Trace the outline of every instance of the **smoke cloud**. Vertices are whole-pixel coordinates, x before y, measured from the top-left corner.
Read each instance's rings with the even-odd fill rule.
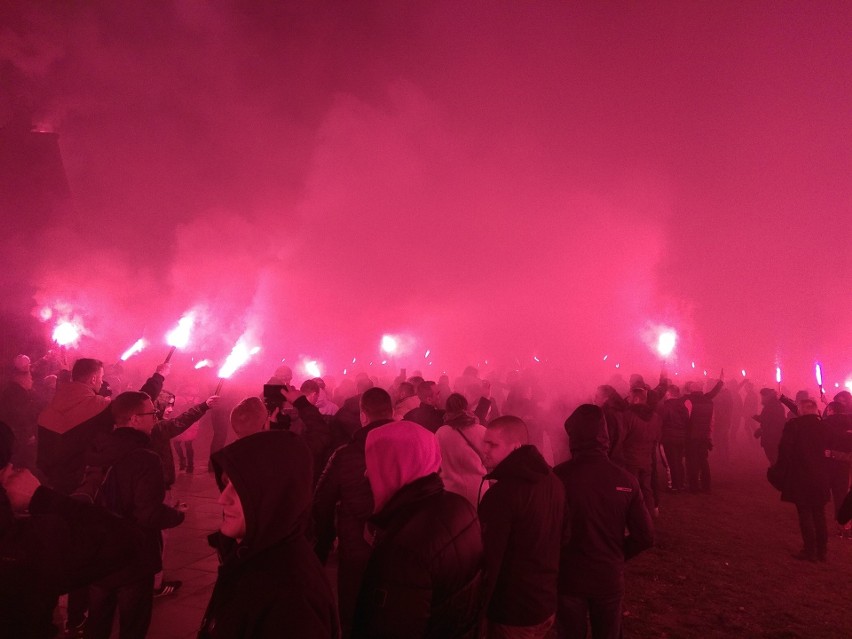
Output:
[[[849,24],[850,5],[689,5],[661,2],[626,7],[584,3],[283,3],[95,2],[84,5],[13,3],[0,16],[0,66],[6,88],[0,98],[0,127],[26,112],[37,129],[58,132],[74,208],[32,224],[27,234],[4,241],[4,287],[25,280],[37,292],[35,309],[64,301],[83,315],[89,332],[84,348],[111,360],[143,334],[154,343],[190,308],[204,309],[192,352],[221,361],[244,332],[261,344],[263,365],[311,357],[338,374],[355,358],[379,361],[378,343],[384,333],[403,335],[408,348],[390,364],[447,369],[487,361],[525,368],[537,357],[590,382],[614,372],[614,362],[651,374],[660,363],[647,337],[648,326],[671,326],[679,332],[672,367],[751,368],[770,381],[777,363],[809,384],[814,358],[825,360],[830,381],[852,373],[848,334],[850,257],[852,42],[836,25]]]

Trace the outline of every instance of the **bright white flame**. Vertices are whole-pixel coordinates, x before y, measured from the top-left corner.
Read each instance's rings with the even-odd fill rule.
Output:
[[[381,350],[387,354],[391,355],[397,352],[399,345],[398,341],[395,337],[385,334],[381,339]]]
[[[608,359],[608,355],[606,355],[603,357],[603,361],[606,361]]]
[[[696,366],[695,367],[695,362],[693,362],[695,361],[691,362],[691,366],[694,370]]]
[[[781,367],[776,367],[776,383],[780,384],[782,379],[781,371]]]
[[[146,340],[144,338],[140,338],[130,347],[121,355],[120,360],[125,361],[135,354],[139,352],[144,349],[147,344]]]
[[[424,358],[428,358],[431,352],[431,350],[429,349],[427,349],[424,355]]]
[[[703,375],[706,376],[707,376],[707,372],[706,368],[703,372]]]
[[[353,364],[356,363],[356,357],[353,357],[352,362]]]
[[[168,345],[182,349],[186,347],[195,321],[195,314],[192,312],[187,312],[179,321],[177,326],[166,334],[166,341]]]
[[[194,368],[197,370],[207,367],[211,367],[212,365],[212,361],[208,359],[203,359],[197,363],[196,364]]]
[[[249,354],[253,356],[253,355],[257,354],[261,350],[259,346],[254,346],[249,352]]]
[[[387,363],[387,360],[382,360],[381,364],[384,365],[388,364]]]
[[[304,362],[304,369],[307,374],[312,378],[318,378],[322,376],[321,370],[316,360],[312,360]]]
[[[59,346],[77,346],[83,331],[79,321],[75,319],[74,321],[62,320],[56,326],[52,334],[52,338]]]
[[[343,370],[343,375],[346,375],[347,374],[347,370],[345,367]]]
[[[852,380],[847,380],[844,385],[846,389],[852,390]]]
[[[259,351],[259,347],[254,347],[250,348],[246,345],[244,337],[241,337],[233,348],[218,372],[218,378],[223,379],[230,378],[237,370],[245,365],[253,354]]]
[[[821,364],[817,363],[815,368],[816,380],[819,387],[821,388],[823,385],[822,371]]]
[[[744,369],[743,368],[741,372],[743,377],[746,377],[746,370]]]
[[[616,363],[615,366],[615,368],[618,368],[616,369],[620,368],[620,363]]]
[[[668,357],[673,351],[675,347],[677,339],[677,333],[671,328],[660,333],[657,343],[657,351],[663,358]]]

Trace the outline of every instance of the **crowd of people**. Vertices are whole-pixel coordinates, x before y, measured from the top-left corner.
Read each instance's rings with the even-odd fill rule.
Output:
[[[297,387],[288,366],[276,370],[261,393],[234,401],[194,396],[177,415],[175,394],[163,388],[171,369],[161,363],[137,391],[96,359],[80,358],[68,368],[47,372],[22,355],[15,359],[0,398],[0,589],[0,627],[15,637],[53,637],[58,632],[52,621],[59,596],[68,592],[65,636],[108,639],[116,619],[121,639],[146,637],[156,596],[166,596],[181,586],[161,574],[165,531],[183,523],[185,505],[166,497],[178,471],[195,473],[194,432],[208,411],[213,434],[208,467],[220,488],[221,526],[209,539],[221,563],[198,637],[488,637],[621,637],[625,561],[652,546],[661,493],[711,491],[710,450],[725,464],[743,435],[758,439],[769,463],[768,479],[797,510],[804,545],[797,559],[826,561],[829,498],[840,523],[852,519],[849,475],[852,458],[852,396],[843,390],[820,412],[818,402],[802,391],[794,401],[767,387],[757,392],[749,381],[719,379],[676,386],[664,373],[654,388],[637,375],[597,387],[592,402],[571,406],[556,400],[544,411],[535,379],[518,371],[484,380],[472,366],[451,384],[446,374],[431,382],[417,372],[383,382],[362,373],[337,385],[330,379],[306,379]],[[337,553],[336,588],[331,588],[324,565]],[[556,413],[564,434],[549,427]]]

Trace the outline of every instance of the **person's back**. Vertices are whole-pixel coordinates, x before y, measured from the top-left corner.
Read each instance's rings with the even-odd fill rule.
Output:
[[[621,604],[624,587],[623,569],[625,560],[653,545],[653,526],[636,479],[629,473],[607,459],[608,438],[604,414],[597,406],[583,404],[564,423],[569,436],[572,459],[555,467],[554,474],[562,481],[565,491],[565,528],[563,536],[558,585],[559,597],[558,625],[560,637],[587,637],[587,616],[592,617],[592,638],[620,636]]]
[[[523,626],[534,637],[544,637],[552,626],[556,609],[556,586],[564,503],[564,489],[536,448],[526,443],[529,436],[524,422],[517,417],[505,416],[489,422],[484,443],[483,458],[492,484],[478,506],[483,528],[483,540],[486,556],[486,586],[487,616],[491,632],[508,632]]]
[[[785,465],[786,477],[781,496],[782,500],[794,503],[822,505],[828,502],[829,496],[828,464],[825,454],[828,439],[825,425],[818,415],[809,414],[790,419],[785,426],[779,449],[779,464]]]
[[[443,638],[467,636],[476,630],[482,581],[482,542],[479,522],[473,506],[460,495],[446,491],[437,472],[442,462],[436,438],[421,426],[410,422],[396,422],[377,429],[368,434],[366,445],[367,474],[376,500],[376,513],[370,520],[376,531],[375,543],[364,578],[356,612],[353,636],[374,638],[407,636]]]
[[[223,507],[223,519],[219,531],[209,537],[210,544],[218,551],[221,564],[216,582],[198,634],[199,639],[237,639],[253,637],[302,637],[314,639],[336,638],[339,632],[333,595],[318,559],[312,551],[306,535],[307,513],[311,507],[312,463],[310,451],[299,437],[287,431],[275,430],[256,433],[240,439],[214,454],[211,460],[222,493],[218,501]]]
[[[371,553],[371,547],[364,537],[365,524],[373,512],[374,503],[371,487],[366,477],[365,442],[370,431],[392,422],[393,406],[390,396],[382,388],[370,388],[361,397],[361,420],[365,422],[354,435],[351,442],[337,449],[330,458],[317,484],[312,511],[316,539],[315,550],[321,562],[325,564],[337,538],[338,566],[337,576],[339,611],[344,637],[349,637],[355,605],[363,574]]]

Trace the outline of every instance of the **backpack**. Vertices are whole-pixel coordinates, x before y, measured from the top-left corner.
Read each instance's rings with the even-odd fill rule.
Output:
[[[113,465],[108,466],[86,466],[81,483],[71,494],[71,498],[87,503],[101,506],[114,513],[119,515],[119,490],[112,471]]]

